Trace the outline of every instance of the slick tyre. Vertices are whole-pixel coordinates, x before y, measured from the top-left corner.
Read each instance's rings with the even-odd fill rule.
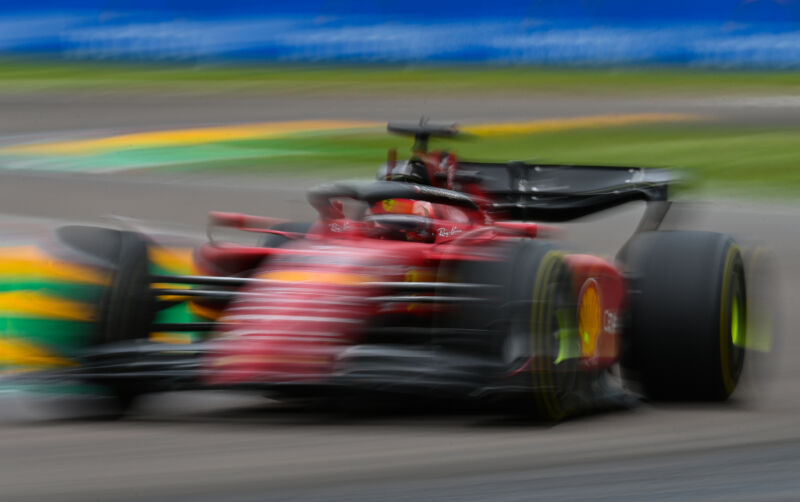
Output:
[[[142,236],[133,232],[118,232],[119,241],[117,253],[112,256],[112,275],[110,285],[98,306],[98,330],[100,339],[103,343],[148,338],[157,313],[157,305],[156,298],[151,289],[149,269],[148,244]]]
[[[144,339],[148,337],[156,314],[156,299],[151,291],[149,267],[148,241],[139,233],[96,227],[75,225],[57,228],[54,235],[61,258],[94,268],[102,273],[104,284],[93,299],[94,305],[94,335],[91,342],[84,348],[91,350],[91,345],[98,346],[127,340]],[[94,378],[77,382],[81,386],[93,389],[88,395],[74,395],[74,403],[80,406],[80,417],[96,419],[115,419],[124,416],[134,404],[141,392],[139,382],[128,382],[123,385],[117,382]]]
[[[744,367],[747,318],[747,300],[745,274],[741,252],[731,238],[725,235],[707,232],[674,231],[643,233],[633,238],[628,245],[626,266],[630,284],[630,313],[623,364],[626,374],[638,380],[646,397],[658,400],[702,400],[715,401],[727,399],[735,390]]]
[[[134,232],[121,231],[117,233],[118,243],[117,252],[111,255],[112,261],[111,283],[98,304],[98,335],[102,343],[108,343],[149,338],[158,310],[157,299],[151,288],[149,255],[147,242],[143,236]],[[115,420],[125,417],[135,405],[143,390],[134,382],[123,385],[115,383],[105,383],[109,393],[98,419]]]
[[[98,227],[73,225],[58,228],[55,232],[55,239],[69,255],[70,259],[80,263],[86,263],[108,272],[108,283],[96,300],[95,315],[97,336],[96,343],[100,344],[148,337],[157,312],[156,298],[151,291],[149,268],[148,240],[139,233]]]
[[[494,346],[484,348],[484,353],[495,353],[504,374],[516,374],[522,387],[528,389],[516,408],[525,413],[532,413],[537,420],[556,421],[563,419],[575,410],[573,401],[580,379],[578,368],[580,343],[577,327],[577,303],[572,274],[564,259],[564,253],[551,244],[529,240],[521,240],[502,245],[498,262],[466,263],[463,275],[465,281],[496,286],[501,297],[482,306],[472,307],[465,317],[473,327],[481,326],[493,332]]]
[[[571,401],[575,396],[579,378],[578,363],[581,352],[577,324],[577,304],[572,275],[563,258],[564,254],[552,247],[538,243],[530,242],[528,248],[518,255],[515,268],[520,273],[512,288],[518,307],[512,310],[509,340],[520,340],[527,337],[534,403],[533,408],[536,418],[548,421],[558,421],[572,413],[574,407]]]

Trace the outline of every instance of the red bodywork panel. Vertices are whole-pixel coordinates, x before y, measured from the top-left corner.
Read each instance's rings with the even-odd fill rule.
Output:
[[[615,266],[606,260],[592,255],[580,254],[566,255],[566,260],[573,273],[575,290],[581,300],[581,292],[590,284],[595,285],[597,289],[602,319],[601,328],[596,340],[593,344],[594,349],[582,359],[582,363],[586,369],[596,369],[610,367],[618,361],[621,343],[621,324],[626,297],[626,287],[624,279]]]
[[[359,342],[368,321],[376,315],[394,313],[368,299],[387,293],[378,287],[368,287],[363,283],[417,281],[432,280],[433,269],[424,252],[431,245],[366,239],[346,240],[308,238],[281,250],[284,254],[266,262],[255,271],[254,277],[281,281],[281,285],[256,285],[243,289],[244,294],[229,306],[221,320],[223,337],[212,361],[213,384],[226,384],[255,381],[303,382],[320,380],[333,371],[337,360],[350,346]],[[432,307],[405,303],[390,304],[387,308],[411,315],[429,314]]]

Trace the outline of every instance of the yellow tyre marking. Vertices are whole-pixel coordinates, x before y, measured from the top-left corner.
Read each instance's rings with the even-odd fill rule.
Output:
[[[530,325],[537,327],[530,332],[532,352],[537,365],[533,369],[534,386],[548,390],[535,392],[539,410],[545,411],[546,417],[552,420],[558,420],[564,417],[565,413],[558,402],[553,389],[553,379],[552,370],[547,362],[539,354],[542,348],[546,348],[546,344],[542,343],[543,337],[548,335],[544,332],[547,326],[547,318],[546,313],[550,310],[553,299],[550,294],[543,298],[542,288],[549,286],[549,282],[553,269],[563,256],[560,252],[550,251],[545,256],[540,264],[536,277],[533,294],[534,307],[531,311],[531,320]],[[546,353],[543,357],[549,357]]]
[[[722,293],[719,325],[720,347],[721,369],[723,385],[727,394],[730,395],[735,390],[736,384],[731,373],[730,358],[730,352],[733,348],[730,339],[731,324],[733,320],[731,317],[731,286],[730,282],[733,274],[731,269],[735,258],[739,253],[739,248],[735,245],[731,245],[727,254],[723,271]]]

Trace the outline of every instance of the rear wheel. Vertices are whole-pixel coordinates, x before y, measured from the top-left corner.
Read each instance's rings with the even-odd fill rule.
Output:
[[[730,237],[717,233],[676,231],[644,233],[635,237],[628,246],[626,267],[630,273],[631,295],[630,320],[623,364],[627,373],[639,381],[645,394],[652,399],[684,400],[725,400],[733,393],[739,381],[744,366],[747,331],[747,300],[745,276],[742,255]]]

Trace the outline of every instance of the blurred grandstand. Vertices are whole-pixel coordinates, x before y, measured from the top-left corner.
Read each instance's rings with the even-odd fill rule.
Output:
[[[791,68],[800,65],[800,3],[795,0],[683,0],[651,2],[632,0],[504,0],[489,3],[471,0],[433,2],[389,0],[374,2],[305,0],[301,2],[234,0],[222,3],[209,0],[78,0],[73,2],[43,0],[33,3],[9,0],[0,5],[0,54],[78,59],[121,59],[125,60],[333,62],[553,64],[683,64],[718,67],[738,66]]]

